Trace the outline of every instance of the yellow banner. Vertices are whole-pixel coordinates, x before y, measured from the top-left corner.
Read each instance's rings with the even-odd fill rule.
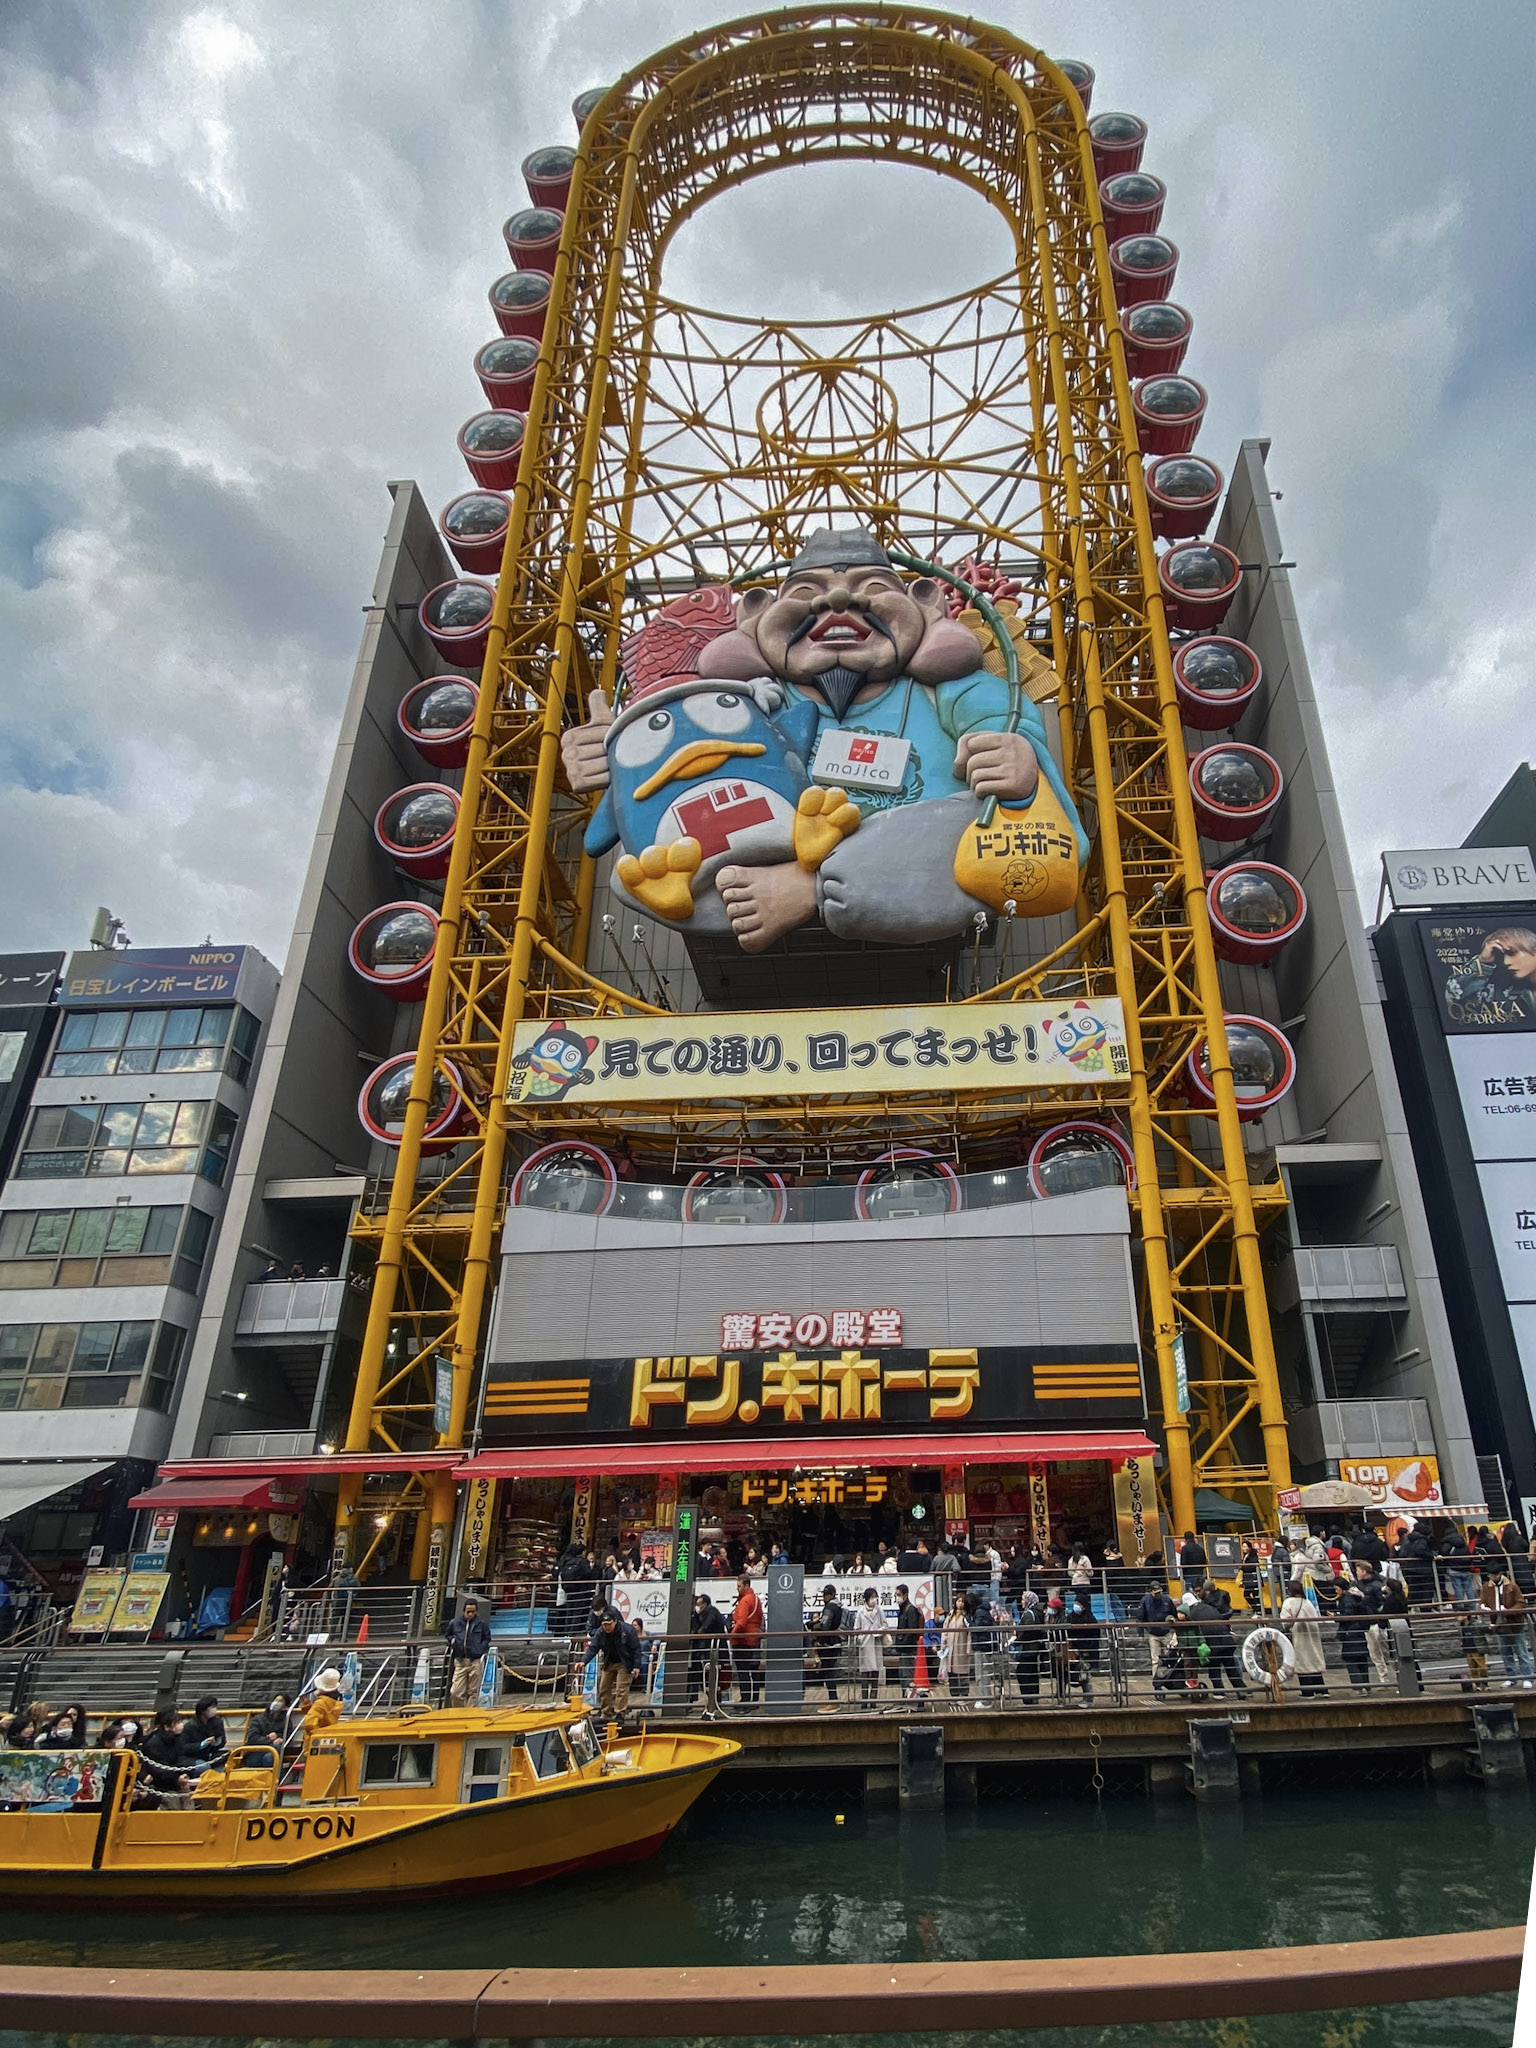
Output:
[[[507,1100],[543,1105],[569,1099],[586,1103],[758,1099],[872,1092],[886,1095],[972,1089],[1020,1089],[1116,1082],[1129,1076],[1122,1010],[1117,998],[1092,1001],[947,1005],[532,1021],[517,1025]]]
[[[162,1571],[135,1571],[126,1576],[111,1622],[111,1633],[149,1635],[169,1584],[169,1573]]]

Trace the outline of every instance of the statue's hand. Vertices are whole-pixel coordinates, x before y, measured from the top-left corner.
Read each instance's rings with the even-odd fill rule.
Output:
[[[977,732],[962,737],[955,758],[955,774],[965,780],[975,796],[996,798],[1006,801],[1025,801],[1032,797],[1039,781],[1039,763],[1033,744],[1020,733]]]
[[[604,744],[604,735],[614,719],[614,712],[606,697],[594,689],[589,699],[589,721],[583,725],[566,729],[561,736],[561,757],[572,792],[579,794],[606,788],[610,780]]]

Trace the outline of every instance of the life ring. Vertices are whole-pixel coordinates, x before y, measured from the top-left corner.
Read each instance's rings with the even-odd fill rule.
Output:
[[[1295,1650],[1289,1638],[1277,1628],[1261,1626],[1254,1629],[1242,1644],[1241,1659],[1245,1672],[1255,1682],[1268,1684],[1271,1674],[1260,1656],[1261,1647],[1270,1644],[1276,1645],[1280,1668],[1277,1674],[1282,1680],[1295,1669]]]

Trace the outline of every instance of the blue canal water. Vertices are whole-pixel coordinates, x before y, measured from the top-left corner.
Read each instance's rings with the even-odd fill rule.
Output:
[[[246,1907],[201,1913],[12,1911],[0,1925],[0,1963],[239,1967],[617,1966],[1027,1958],[1299,1944],[1495,1927],[1525,1920],[1536,1853],[1536,1806],[1531,1797],[1452,1786],[1279,1792],[1228,1810],[1137,1800],[1002,1799],[944,1813],[904,1815],[886,1808],[758,1810],[706,1805],[653,1863],[574,1877],[528,1892],[426,1905],[345,1909]],[[979,2036],[907,2036],[919,2048],[968,2038],[1050,2048],[1125,2048],[1175,2041],[1229,2048],[1503,2048],[1512,2038],[1514,1997],[1500,1995],[1364,2013]],[[0,2035],[0,2048],[47,2048],[49,2037]]]

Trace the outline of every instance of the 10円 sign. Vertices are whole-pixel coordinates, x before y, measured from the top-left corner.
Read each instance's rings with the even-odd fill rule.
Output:
[[[1115,1083],[1130,1076],[1120,1000],[1106,997],[1066,1003],[1021,1002],[642,1017],[529,1020],[517,1025],[507,1099],[513,1103],[601,1103],[929,1093],[942,1090],[1023,1089]]]

